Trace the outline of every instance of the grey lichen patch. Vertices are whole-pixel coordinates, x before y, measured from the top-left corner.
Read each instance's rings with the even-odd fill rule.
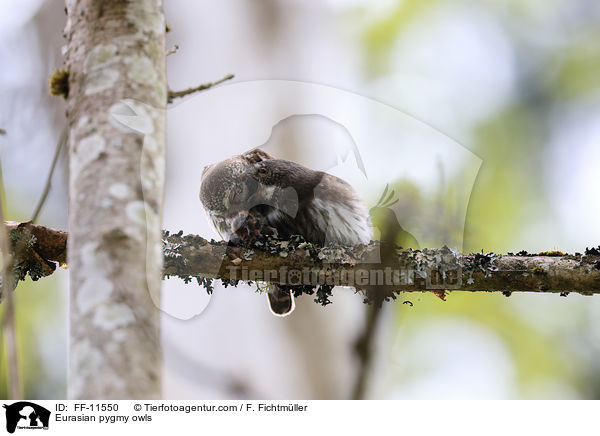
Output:
[[[95,275],[86,279],[82,285],[78,289],[76,300],[78,308],[81,314],[85,314],[98,305],[107,300],[111,296],[113,289],[113,283],[107,278],[99,275]]]
[[[101,44],[89,51],[84,62],[84,73],[88,73],[94,70],[104,69],[109,66],[117,62],[119,59],[117,46],[113,44],[109,44],[105,45]]]
[[[71,171],[76,175],[80,173],[82,169],[97,159],[106,148],[106,141],[100,134],[92,134],[80,140],[77,146],[71,162]]]
[[[145,152],[147,152],[153,154],[160,150],[159,149],[158,143],[154,137],[150,136],[146,136],[144,139],[144,145],[143,143],[144,151]]]
[[[490,277],[494,272],[498,271],[497,261],[499,256],[494,253],[475,253],[471,255],[461,257],[461,263],[463,274],[469,277],[468,282],[469,285],[474,283],[473,278],[474,274],[479,273],[483,273],[484,277]]]
[[[157,214],[149,204],[140,200],[131,200],[125,206],[125,212],[127,221],[123,222],[123,230],[126,235],[131,238],[138,241],[145,240],[149,245],[147,247],[147,261],[150,261],[153,242],[153,237],[148,233],[148,229],[154,228],[155,225],[159,222],[159,218]]]
[[[163,236],[162,244],[161,248],[165,257],[170,258],[181,258],[182,254],[178,251],[183,247],[183,244],[173,242],[167,238],[169,234],[167,231],[166,236]]]
[[[463,259],[456,249],[452,249],[445,246],[440,249],[429,249],[417,250],[409,249],[402,251],[402,255],[400,261],[400,265],[413,273],[415,278],[424,279],[430,278],[433,272],[438,273],[445,281],[450,274],[462,274],[463,270]],[[467,278],[473,278],[471,273]]]
[[[148,101],[152,101],[155,100],[155,104],[164,104],[166,97],[166,88],[159,78],[159,75],[151,57],[136,55],[125,59],[125,62],[127,70],[127,76],[131,83],[135,85],[139,85],[151,88],[153,92],[148,94]]]
[[[121,200],[126,198],[130,196],[131,194],[131,190],[126,184],[122,183],[114,183],[109,187],[108,191],[111,196]]]
[[[142,176],[141,180],[141,184],[144,191],[147,192],[154,189],[156,184],[156,180],[149,172],[145,172]]]
[[[119,71],[113,67],[104,69],[93,71],[89,73],[86,80],[86,84],[85,95],[91,95],[111,89],[116,83],[119,78]]]
[[[151,58],[156,59],[160,58],[164,49],[157,41],[156,39],[151,39],[147,44],[148,55],[149,54]]]
[[[145,85],[152,85],[158,81],[158,75],[150,58],[143,56],[135,55],[127,58],[125,61],[127,68],[127,75],[130,80],[138,84]]]
[[[127,336],[127,331],[122,328],[118,328],[113,331],[113,339],[118,343],[124,342],[126,340]]]
[[[71,348],[71,363],[78,376],[73,378],[70,390],[74,393],[78,393],[84,390],[88,377],[96,378],[100,372],[100,367],[103,361],[102,353],[97,349],[93,347],[89,340],[85,339],[73,344]]]
[[[113,283],[107,278],[111,272],[112,261],[108,254],[102,251],[98,250],[99,245],[96,241],[85,244],[81,249],[81,259],[82,269],[86,274],[85,279],[81,286],[77,289],[76,304],[81,314],[85,314],[99,304],[107,300],[111,295],[113,291]]]
[[[134,322],[135,318],[134,314],[128,306],[122,303],[116,303],[114,304],[104,305],[99,307],[96,311],[93,320],[93,324],[101,329],[109,331],[120,327],[124,327]]]
[[[116,65],[120,58],[117,46],[113,44],[99,44],[89,51],[85,58],[84,65],[84,73],[86,74],[85,95],[92,95],[112,88],[116,83],[120,75]]]
[[[112,42],[118,46],[122,50],[132,48],[146,43],[147,39],[142,34],[136,33],[134,34],[129,34],[118,36],[112,38]],[[122,22],[117,22],[118,26],[122,26]]]
[[[12,273],[11,287],[16,287],[18,281],[24,280],[27,275],[34,281],[53,273],[56,267],[54,263],[45,261],[36,251],[38,241],[36,237],[27,227],[21,228],[11,228],[8,234],[10,243],[11,253],[14,259],[18,259],[12,266]],[[0,276],[0,285],[3,279]]]
[[[145,33],[149,33],[155,36],[161,35],[165,30],[164,16],[159,11],[156,7],[156,0],[137,0],[139,1],[129,3],[126,14],[128,20],[135,25],[139,32]]]
[[[129,219],[134,223],[140,225],[146,225],[146,220],[147,216],[146,211],[147,208],[145,203],[139,200],[135,200],[128,203],[126,207],[126,214]]]
[[[77,128],[80,129],[81,129],[88,125],[90,121],[90,118],[86,115],[84,115],[80,117],[77,123]]]
[[[158,98],[161,103],[165,101],[167,97],[166,87],[163,84],[160,80],[158,80],[154,82],[153,88],[157,98]]]

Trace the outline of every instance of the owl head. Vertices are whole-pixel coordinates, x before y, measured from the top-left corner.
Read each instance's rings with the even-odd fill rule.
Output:
[[[264,166],[266,162],[278,163],[282,161],[259,149],[255,149],[240,155],[237,155],[216,164],[205,167],[202,175],[200,193],[200,200],[210,214],[228,218],[235,217],[242,211],[248,211],[259,205],[265,205],[282,210],[292,215],[297,204],[297,194],[294,189],[284,187],[279,184],[281,171],[276,170],[277,165]]]

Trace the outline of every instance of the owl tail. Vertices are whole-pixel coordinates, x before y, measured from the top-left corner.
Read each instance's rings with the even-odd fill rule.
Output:
[[[274,286],[269,286],[269,290],[267,294],[269,304],[271,312],[275,315],[280,317],[284,317],[292,313],[295,307],[294,297],[291,290],[287,289],[283,289],[279,286],[273,285]]]

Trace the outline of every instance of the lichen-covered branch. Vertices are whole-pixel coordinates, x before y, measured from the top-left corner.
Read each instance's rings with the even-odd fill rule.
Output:
[[[586,250],[584,254],[568,255],[556,252],[548,252],[535,255],[522,252],[517,255],[500,255],[492,253],[463,255],[446,247],[440,249],[406,250],[396,250],[396,255],[392,262],[381,258],[382,246],[377,242],[357,247],[329,247],[318,250],[306,243],[294,244],[287,241],[270,245],[267,251],[237,247],[228,247],[223,243],[210,243],[202,238],[192,235],[178,235],[165,236],[165,265],[164,274],[186,278],[201,276],[235,280],[267,281],[292,285],[301,284],[319,284],[324,280],[328,283],[360,289],[376,288],[381,291],[432,291],[436,293],[455,290],[471,291],[532,292],[551,292],[558,293],[575,292],[586,295],[600,294],[600,252],[596,249]]]
[[[161,394],[161,358],[158,299],[160,293],[162,262],[160,240],[164,176],[167,85],[165,67],[165,23],[161,0],[67,0],[67,24],[64,32],[67,42],[65,68],[68,86],[60,86],[67,98],[69,173],[69,225],[68,260],[70,271],[70,291],[69,397],[73,399],[140,398],[159,398]]]
[[[24,280],[28,276],[34,280],[50,275],[55,271],[57,265],[66,265],[67,233],[27,222],[20,223],[9,221],[4,221],[5,227],[8,233],[11,246],[13,262],[12,266],[15,283],[20,280]]]
[[[430,291],[438,293],[445,291],[460,290],[464,291],[535,292],[563,293],[574,292],[586,295],[600,294],[600,249],[586,249],[584,253],[566,254],[555,252],[532,254],[524,253],[502,255],[481,253],[462,255],[448,248],[416,250],[397,250],[394,261],[380,262],[381,245],[377,242],[357,247],[329,247],[320,249],[299,240],[285,241],[274,241],[257,248],[230,247],[224,242],[208,241],[200,236],[163,233],[164,276],[179,277],[187,281],[195,279],[222,279],[229,283],[233,281],[265,281],[293,285],[317,285],[323,281],[338,285],[352,286],[360,289],[390,291]],[[28,273],[35,279],[51,273],[54,269],[46,265],[64,261],[67,237],[66,233],[27,223],[10,223],[12,242],[29,241],[31,252],[18,261],[21,280]]]

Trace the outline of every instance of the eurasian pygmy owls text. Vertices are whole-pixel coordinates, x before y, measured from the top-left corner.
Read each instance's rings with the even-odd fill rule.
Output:
[[[355,190],[347,183],[339,178],[320,171],[315,171],[297,163],[276,158],[261,150],[255,149],[205,168],[202,175],[200,199],[214,226],[224,239],[244,244],[268,236],[284,240],[298,234],[307,241],[319,246],[332,242],[347,245],[368,244],[372,236],[372,228],[368,212]],[[292,291],[271,285],[267,295],[272,312],[279,316],[288,315],[295,308]]]

